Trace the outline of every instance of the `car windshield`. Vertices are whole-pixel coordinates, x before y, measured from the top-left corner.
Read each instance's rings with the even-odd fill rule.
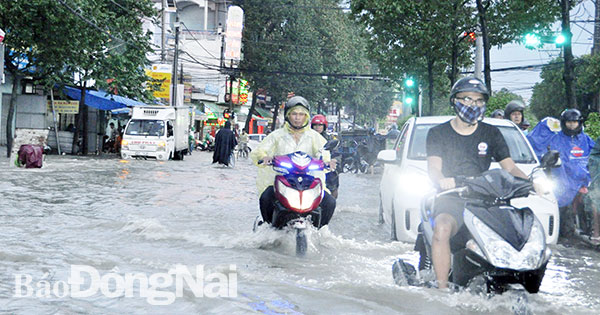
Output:
[[[501,132],[509,148],[511,157],[516,163],[531,164],[536,163],[535,158],[528,145],[525,139],[515,127],[505,126],[497,126]],[[427,156],[426,153],[426,137],[430,128],[436,126],[436,124],[419,124],[414,127],[408,152],[408,159],[417,160],[425,160]]]
[[[160,120],[131,120],[126,130],[125,135],[133,135],[156,136],[162,136],[166,133],[164,132],[165,126],[164,121]]]

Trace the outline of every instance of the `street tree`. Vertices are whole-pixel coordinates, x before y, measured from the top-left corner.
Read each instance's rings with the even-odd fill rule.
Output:
[[[361,112],[380,113],[385,110],[368,111],[366,107],[367,101],[376,98],[376,94],[385,88],[379,83],[367,82],[363,80],[349,80],[347,74],[371,74],[378,70],[368,58],[366,42],[358,35],[362,31],[343,10],[335,10],[338,2],[334,0],[310,0],[297,5],[284,0],[248,0],[237,2],[245,10],[245,22],[242,42],[243,58],[240,64],[241,73],[253,87],[266,89],[278,105],[289,92],[306,97],[317,111],[320,103],[322,109],[333,107],[337,109],[346,106]],[[376,105],[386,110],[392,103]]]
[[[561,9],[559,1],[551,0],[530,0],[526,1],[520,0],[475,0],[475,5],[483,43],[484,67],[484,80],[489,90],[492,91],[490,60],[489,50],[495,46],[500,47],[505,44],[520,40],[524,34],[531,31],[535,31],[539,33],[548,33],[553,22],[557,21],[561,13]]]
[[[143,85],[147,78],[143,70],[147,62],[145,55],[150,49],[149,34],[144,34],[141,27],[144,18],[152,19],[156,14],[152,7],[152,1],[123,0],[116,3],[110,0],[95,1],[91,0],[66,1],[61,0],[15,0],[0,2],[0,23],[6,30],[6,45],[5,62],[7,70],[14,82],[7,124],[7,143],[12,147],[12,123],[15,111],[16,87],[22,77],[31,76],[36,83],[52,89],[55,85],[76,85],[82,88],[82,97],[89,81],[96,86],[126,96],[147,99],[152,97]],[[88,115],[83,96],[80,106],[80,118]],[[86,132],[85,120],[79,119],[80,125],[77,129]],[[86,147],[87,137],[83,137],[85,154]]]
[[[532,97],[530,103],[531,111],[540,119],[549,116],[558,117],[564,109],[571,108],[567,99],[564,78],[564,64],[562,58],[557,58],[543,67],[540,75],[542,81],[534,85]],[[590,113],[596,111],[593,105],[594,92],[600,90],[600,81],[597,76],[600,75],[600,59],[599,55],[584,55],[573,60],[574,68],[574,88],[577,107],[582,113],[585,118]]]
[[[356,19],[362,23],[367,29],[366,35],[369,40],[371,55],[378,63],[383,71],[392,78],[399,80],[409,76],[417,79],[421,89],[427,92],[428,106],[427,112],[431,115],[434,111],[435,91],[439,88],[436,84],[436,77],[441,76],[446,70],[451,81],[456,79],[458,68],[469,63],[470,59],[461,57],[464,52],[470,49],[464,35],[465,31],[473,29],[475,24],[470,9],[465,7],[466,1],[455,0],[442,2],[433,1],[356,0],[351,3],[352,11]]]

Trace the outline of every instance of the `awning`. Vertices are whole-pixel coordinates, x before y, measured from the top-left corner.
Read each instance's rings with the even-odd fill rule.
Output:
[[[272,114],[269,110],[258,107],[255,107],[254,110],[258,115],[264,118],[272,118],[273,115]]]
[[[119,108],[135,106],[146,106],[146,104],[138,101],[117,95],[110,94],[104,91],[87,90],[85,97],[85,105],[97,108],[101,110],[111,110]],[[81,90],[76,88],[65,86],[63,92],[68,96],[73,99],[80,100],[81,96]]]

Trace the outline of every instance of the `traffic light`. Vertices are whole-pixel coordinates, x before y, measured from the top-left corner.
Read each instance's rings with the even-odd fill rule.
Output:
[[[558,48],[564,45],[567,39],[565,35],[561,33],[554,38],[554,42]]]
[[[228,109],[225,109],[223,112],[223,118],[228,119],[233,118],[234,114]]]
[[[407,77],[404,81],[404,92],[403,103],[408,106],[411,110],[413,114],[417,112],[418,102],[418,85],[416,81],[411,77]]]
[[[470,42],[475,42],[476,40],[476,33],[472,31],[468,32],[464,32],[463,36]]]
[[[542,43],[541,39],[539,35],[535,33],[527,33],[524,37],[523,42],[526,48],[533,49],[539,48],[540,47]]]

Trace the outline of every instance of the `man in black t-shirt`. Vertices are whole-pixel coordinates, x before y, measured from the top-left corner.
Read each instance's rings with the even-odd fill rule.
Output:
[[[442,190],[448,190],[456,187],[455,176],[476,176],[489,169],[492,157],[500,163],[501,167],[516,177],[528,178],[516,165],[510,156],[508,147],[501,133],[497,127],[481,122],[484,116],[486,105],[489,95],[487,88],[481,80],[473,77],[466,77],[456,82],[451,91],[450,102],[457,116],[447,122],[430,129],[426,142],[429,179]],[[434,213],[434,231],[432,243],[432,260],[439,288],[447,288],[451,257],[450,244],[450,238],[456,234],[463,223],[464,201],[456,194],[449,194],[436,199]]]

